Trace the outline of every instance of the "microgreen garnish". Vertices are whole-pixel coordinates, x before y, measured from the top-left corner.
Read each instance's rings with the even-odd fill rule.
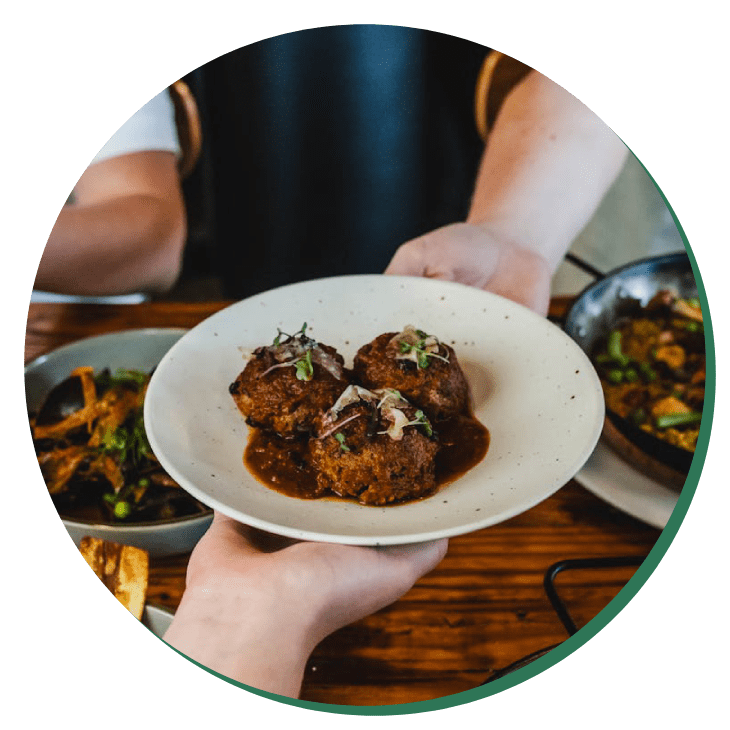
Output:
[[[338,441],[341,450],[345,452],[349,452],[350,448],[345,444],[345,437],[343,433],[335,433],[334,438]]]
[[[398,343],[398,348],[401,355],[412,355],[411,359],[415,361],[419,369],[425,369],[430,365],[429,358],[436,358],[448,363],[449,358],[438,354],[438,340],[421,330],[406,329],[406,331],[411,337],[416,336],[415,342],[405,339],[401,339]],[[436,351],[432,351],[435,346]]]
[[[293,339],[298,336],[299,337],[304,338],[306,337],[305,333],[307,328],[307,323],[305,322],[298,332],[294,335],[290,335],[284,332],[280,328],[276,328],[278,333],[273,342],[273,346],[279,346],[281,343],[281,338],[285,337],[289,340]]]
[[[410,426],[422,427],[427,436],[431,437],[435,434],[430,423],[423,411],[419,410],[415,412],[414,419],[409,421],[403,411],[397,408],[391,408],[385,414],[386,420],[390,421],[389,427],[383,431],[378,431],[378,434],[387,434],[393,439],[399,441],[403,436],[403,429]]]
[[[430,422],[422,410],[418,410],[415,414],[415,419],[407,425],[418,425],[422,426],[425,432],[429,437],[433,436],[433,430]]]
[[[304,381],[309,381],[313,378],[312,350],[307,350],[306,355],[295,363],[296,373],[297,379]]]
[[[313,361],[317,362],[337,378],[341,380],[341,370],[338,363],[322,351],[316,340],[307,336],[306,331],[308,326],[306,321],[295,335],[291,335],[278,328],[278,333],[273,342],[273,347],[278,349],[272,354],[275,363],[262,372],[258,377],[263,377],[273,370],[286,367],[295,367],[295,374],[297,379],[303,381],[311,381],[314,375]]]

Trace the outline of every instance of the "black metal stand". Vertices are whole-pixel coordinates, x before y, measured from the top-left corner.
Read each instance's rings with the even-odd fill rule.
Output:
[[[555,580],[558,574],[567,570],[588,569],[598,569],[622,567],[640,566],[645,558],[641,556],[625,556],[623,557],[594,558],[566,560],[553,564],[546,572],[544,579],[544,589],[554,609],[570,636],[574,635],[578,630],[577,626],[573,620],[565,604],[559,597],[555,584]]]
[[[618,557],[575,559],[560,561],[550,566],[545,574],[543,583],[545,591],[553,607],[569,635],[573,636],[579,630],[567,607],[558,594],[555,584],[555,580],[558,574],[568,570],[591,569],[604,569],[620,567],[639,567],[643,562],[646,556],[622,556]],[[527,665],[550,652],[561,644],[555,644],[532,653],[493,673],[482,685],[492,682]]]

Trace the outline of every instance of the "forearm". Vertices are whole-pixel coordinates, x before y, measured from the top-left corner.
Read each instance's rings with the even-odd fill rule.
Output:
[[[257,596],[247,596],[224,590],[216,593],[205,590],[187,591],[171,625],[163,638],[166,642],[190,658],[210,669],[243,684],[280,695],[294,697],[299,695],[307,659],[316,642],[311,639],[301,615],[286,616],[286,606],[279,602],[275,605],[268,605]]]
[[[572,242],[594,213],[604,195],[620,171],[627,153],[626,147],[609,128],[577,99],[542,75],[532,72],[510,93],[501,110],[489,138],[478,175],[468,221],[485,227],[494,234],[530,250],[545,259],[551,269],[555,269]]]
[[[163,291],[172,286],[179,272],[185,236],[184,212],[181,201],[168,201],[144,194],[116,198],[98,203],[79,206],[71,205],[63,209],[52,231],[42,257],[36,279],[36,288],[72,294],[94,295],[115,294],[133,291]]]

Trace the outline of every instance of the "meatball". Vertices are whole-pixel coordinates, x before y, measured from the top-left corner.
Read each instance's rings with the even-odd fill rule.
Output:
[[[286,439],[310,435],[316,417],[333,405],[349,381],[342,358],[334,348],[318,343],[304,334],[306,324],[300,332],[293,336],[278,334],[273,345],[258,348],[229,390],[236,404],[249,425],[273,432]]]
[[[452,348],[439,342],[435,337],[409,326],[400,333],[384,333],[358,351],[354,360],[354,372],[357,380],[368,388],[390,388],[398,390],[404,397],[424,410],[432,420],[445,420],[465,411],[468,405],[469,392],[467,382]]]
[[[410,405],[397,392],[386,390],[370,391],[354,385],[347,388],[333,408],[317,420],[317,434],[310,442],[311,461],[317,472],[317,484],[322,491],[330,491],[340,496],[355,497],[361,504],[381,505],[428,496],[436,488],[435,459],[439,446],[429,422],[423,412]]]

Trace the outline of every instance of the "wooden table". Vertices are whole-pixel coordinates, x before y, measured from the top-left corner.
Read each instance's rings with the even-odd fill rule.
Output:
[[[645,556],[655,544],[659,531],[619,512],[571,481],[553,496],[527,512],[501,524],[451,540],[449,552],[441,565],[394,605],[329,637],[316,649],[308,664],[301,698],[334,704],[379,705],[412,702],[446,696],[479,686],[492,673],[539,649],[562,642],[568,636],[543,590],[543,577],[550,565],[565,559],[624,556]],[[191,327],[227,303],[159,303],[128,306],[30,304],[25,351],[26,362],[63,344],[94,334],[150,326]],[[609,603],[634,573],[632,568],[571,571],[556,580],[561,596],[579,627],[585,624]],[[152,560],[148,601],[175,611],[184,588],[187,555]],[[566,300],[555,300],[550,313],[557,317],[566,309]]]

